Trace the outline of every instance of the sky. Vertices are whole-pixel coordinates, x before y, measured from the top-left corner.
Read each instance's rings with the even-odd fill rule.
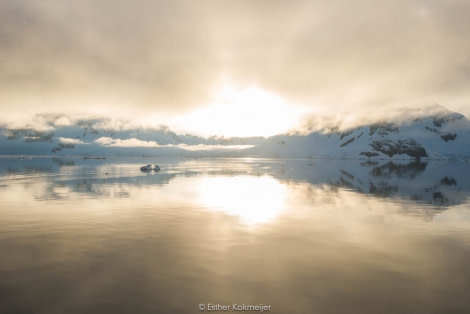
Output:
[[[436,103],[470,117],[470,18],[470,2],[465,0],[335,0],[301,1],[255,0],[146,1],[94,0],[67,1],[57,0],[1,0],[0,8],[0,123],[26,121],[38,114],[57,113],[73,116],[84,115],[101,115],[148,124],[165,124],[173,128],[201,134],[238,135],[269,135],[287,130],[311,117],[328,117],[354,124],[364,120],[381,119],[399,108],[417,108]]]

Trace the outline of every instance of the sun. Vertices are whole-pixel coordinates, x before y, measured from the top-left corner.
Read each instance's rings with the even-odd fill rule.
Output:
[[[254,85],[243,88],[239,88],[230,84],[226,84],[221,88],[217,89],[214,96],[214,100],[210,105],[184,115],[176,119],[174,123],[177,127],[209,136],[214,135],[234,137],[235,136],[245,137],[250,136],[269,136],[285,132],[297,125],[305,110],[302,106],[290,104],[281,97],[275,94],[264,90]]]

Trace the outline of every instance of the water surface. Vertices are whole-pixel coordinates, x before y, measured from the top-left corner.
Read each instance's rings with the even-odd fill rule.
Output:
[[[138,169],[142,165],[158,161],[141,158],[109,158],[105,160],[84,160],[80,158],[34,158],[30,160],[1,158],[0,170],[0,313],[199,313],[198,304],[221,304],[269,305],[271,313],[470,313],[470,201],[469,164],[464,162],[397,163],[338,160],[212,159],[158,160],[161,172],[143,173]]]

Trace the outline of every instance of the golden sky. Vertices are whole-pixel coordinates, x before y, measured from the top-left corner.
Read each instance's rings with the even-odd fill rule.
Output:
[[[470,17],[470,0],[396,0],[392,1],[360,0],[279,1],[275,0],[150,1],[90,0],[71,1],[53,0],[1,0],[0,6],[0,123],[38,113],[95,114],[137,119],[149,123],[161,123],[207,133],[216,132],[236,135],[237,127],[242,135],[272,133],[296,123],[303,114],[347,116],[359,120],[364,117],[381,117],[395,108],[436,103],[470,116]],[[262,123],[271,131],[263,133]],[[242,132],[243,119],[248,119]]]

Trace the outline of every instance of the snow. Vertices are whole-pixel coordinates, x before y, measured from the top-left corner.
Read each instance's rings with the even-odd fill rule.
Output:
[[[208,138],[187,134],[178,135],[167,127],[151,128],[104,129],[105,121],[99,119],[81,120],[72,125],[68,123],[58,123],[52,119],[49,123],[50,128],[46,130],[20,129],[3,129],[0,133],[0,154],[73,155],[108,155],[131,156],[155,155],[212,156],[290,158],[329,158],[378,159],[393,160],[402,159],[409,160],[421,155],[421,159],[470,159],[470,122],[463,115],[449,111],[439,106],[433,106],[426,115],[418,117],[411,114],[400,123],[394,122],[382,122],[340,132],[337,127],[305,134],[282,134],[273,136],[266,139],[262,137],[229,137],[215,136]]]
[[[400,124],[381,123],[376,125],[363,126],[346,132],[324,133],[320,131],[305,135],[280,135],[268,139],[265,144],[245,151],[244,154],[251,156],[287,158],[360,158],[383,159],[414,159],[423,148],[427,156],[422,155],[422,159],[465,159],[470,158],[470,124],[465,117],[457,113],[445,112],[441,110],[439,114],[420,118],[413,121],[405,121]]]

